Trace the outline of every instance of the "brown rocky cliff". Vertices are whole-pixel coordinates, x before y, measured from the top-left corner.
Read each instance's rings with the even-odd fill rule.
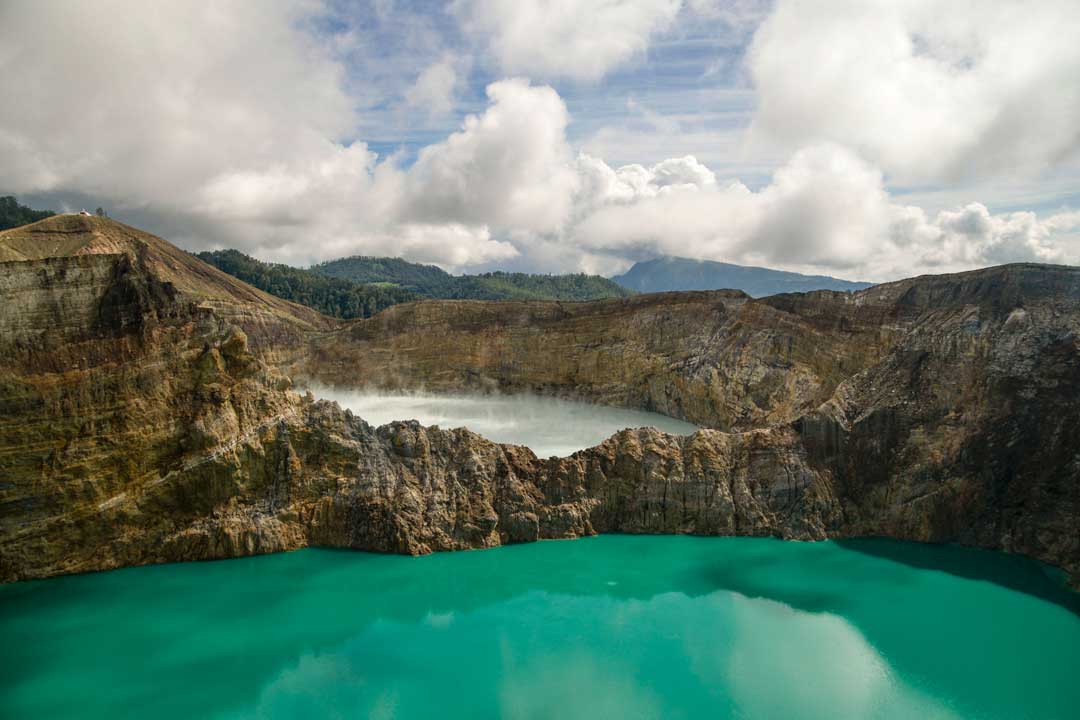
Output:
[[[845,498],[844,534],[879,535],[938,542],[955,542],[1017,552],[1048,560],[1080,575],[1080,403],[1075,402],[1080,388],[1080,273],[1077,269],[1013,266],[966,274],[905,281],[877,291],[892,292],[917,320],[899,344],[879,363],[841,384],[832,400],[796,423],[813,465],[830,471],[836,491]]]
[[[586,303],[525,302],[428,301],[392,307],[373,317],[312,338],[310,352],[289,371],[296,377],[321,384],[444,391],[528,391],[576,397],[610,405],[651,410],[716,429],[741,430],[790,422],[829,399],[837,384],[885,354],[895,334],[875,321],[866,323],[847,295],[839,293],[814,294],[800,306],[809,318],[749,298],[738,290],[657,294]]]
[[[0,260],[4,269],[0,287],[6,289],[4,299],[9,308],[0,322],[28,322],[44,309],[53,312],[52,322],[81,327],[82,319],[71,318],[68,307],[54,303],[53,292],[58,278],[65,287],[71,284],[61,275],[44,276],[36,288],[27,268],[97,262],[99,267],[110,266],[109,257],[124,258],[120,271],[135,271],[172,291],[178,299],[213,312],[216,317],[240,327],[248,337],[252,351],[267,360],[279,362],[291,357],[295,349],[313,333],[334,328],[339,322],[311,309],[264,293],[205,263],[160,238],[110,219],[77,215],[58,215],[29,225],[0,232]],[[24,283],[19,288],[7,286],[12,281]],[[78,308],[91,309],[93,305],[83,304]]]
[[[187,262],[199,262],[157,239],[149,240],[95,219],[90,239],[77,227],[67,236],[51,225],[0,234],[0,296],[0,579],[11,580],[161,561],[229,557],[319,544],[412,554],[612,531],[765,535],[806,539],[873,534],[920,540],[953,541],[1023,553],[1063,567],[1080,580],[1080,461],[1076,444],[1080,275],[1075,269],[1023,266],[900,281],[851,295],[825,292],[750,300],[739,292],[685,293],[578,304],[433,302],[398,307],[347,327],[277,304]],[[333,405],[298,396],[275,364],[325,382],[439,389],[495,389],[577,394],[600,402],[658,410],[714,428],[682,439],[652,430],[626,431],[569,458],[540,460],[527,449],[493,444],[472,433],[399,423],[375,429]],[[30,258],[34,231],[57,246]]]

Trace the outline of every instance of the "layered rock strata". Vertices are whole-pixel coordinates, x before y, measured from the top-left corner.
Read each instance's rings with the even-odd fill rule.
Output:
[[[967,544],[1022,553],[1064,568],[1080,582],[1080,270],[1024,265],[900,281],[851,294],[822,292],[751,300],[739,292],[679,293],[580,304],[425,302],[392,308],[369,320],[343,325],[254,291],[153,237],[107,220],[60,216],[0,236],[0,493],[0,579],[7,581],[153,562],[231,557],[318,544],[388,552],[419,553],[609,532],[763,535],[802,539],[867,535]],[[294,393],[289,376],[353,386],[545,392],[664,412],[710,428],[685,438],[632,429],[568,458],[538,459],[526,448],[494,444],[470,432],[396,423],[376,429],[334,405]]]

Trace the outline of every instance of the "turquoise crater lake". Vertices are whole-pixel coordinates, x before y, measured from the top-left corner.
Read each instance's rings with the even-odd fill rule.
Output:
[[[1035,563],[1002,554],[874,540],[810,543],[740,538],[605,536],[413,558],[317,549],[237,560],[139,568],[0,586],[0,629],[4,642],[0,673],[0,716],[15,718],[701,718],[1075,718],[1080,699],[1080,602]]]

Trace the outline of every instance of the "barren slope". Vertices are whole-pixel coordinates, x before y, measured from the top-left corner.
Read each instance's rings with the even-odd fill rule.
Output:
[[[130,265],[150,273],[160,282],[172,287],[182,299],[213,310],[221,317],[239,325],[248,333],[254,347],[269,350],[281,350],[274,345],[295,345],[307,332],[335,327],[335,321],[311,309],[264,293],[205,263],[160,238],[107,218],[76,215],[58,215],[29,225],[0,232],[0,262],[45,260],[87,256],[126,256]]]

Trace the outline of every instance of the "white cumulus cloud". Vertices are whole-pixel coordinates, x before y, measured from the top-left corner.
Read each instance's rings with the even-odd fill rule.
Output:
[[[572,155],[565,139],[568,116],[565,105],[557,93],[548,86],[533,86],[523,80],[504,80],[490,85],[487,90],[491,104],[482,115],[466,117],[462,130],[451,135],[444,141],[425,148],[408,174],[408,213],[425,220],[485,224],[539,231],[555,231],[565,216],[576,178],[569,165]]]
[[[434,116],[445,115],[453,109],[455,94],[460,84],[459,71],[460,59],[448,54],[423,69],[413,84],[405,93],[406,104],[411,108],[420,110]]]
[[[793,148],[826,140],[848,145],[894,177],[907,181],[953,181],[997,172],[1036,171],[1078,151],[1080,140],[1080,4],[1072,0],[1045,0],[1035,3],[976,0],[943,3],[936,0],[840,0],[827,6],[800,0],[782,0],[756,33],[748,60],[759,101],[753,129],[760,138],[778,139]]]
[[[618,272],[637,259],[666,254],[829,273],[869,281],[1016,261],[1077,262],[1080,258],[1080,213],[993,212],[976,197],[960,197],[935,213],[897,199],[887,184],[896,176],[921,178],[1050,164],[1074,151],[1079,134],[1077,45],[1070,36],[1077,5],[1046,0],[1036,12],[1015,13],[1004,3],[970,0],[976,15],[916,0],[850,2],[827,14],[812,4],[783,0],[758,32],[750,60],[759,95],[755,130],[791,144],[785,160],[744,184],[683,144],[659,162],[613,166],[595,153],[583,153],[567,138],[572,116],[556,88],[524,77],[497,79],[486,87],[486,103],[449,130],[425,137],[412,165],[401,154],[380,155],[362,137],[363,120],[347,58],[363,50],[362,36],[340,38],[312,28],[327,9],[314,0],[298,3],[240,0],[213,5],[106,0],[93,4],[0,3],[0,94],[11,100],[0,111],[0,191],[89,201],[194,250],[227,246],[294,265],[352,254],[395,255],[456,269],[501,266],[528,270]],[[494,0],[460,0],[452,9],[509,70],[592,81],[645,50],[652,36],[668,27],[681,9],[676,0],[499,3]],[[452,111],[471,59],[441,47],[419,59],[388,107],[438,115]],[[762,13],[767,4],[692,2],[684,17],[728,17],[735,25]]]
[[[756,192],[737,182],[719,184],[705,176],[697,182],[667,186],[663,171],[670,160],[647,169],[636,165],[612,170],[596,158],[580,158],[579,165],[592,195],[579,200],[589,208],[567,232],[567,243],[611,264],[633,257],[666,254],[838,274],[861,279],[879,280],[922,272],[943,272],[1017,261],[1070,262],[1080,261],[1080,246],[1056,240],[1059,234],[1080,227],[1078,213],[1063,213],[1040,220],[1034,212],[1015,212],[996,215],[977,202],[930,216],[920,208],[897,203],[885,189],[882,172],[840,145],[826,144],[804,148],[774,174],[770,183]]]
[[[616,66],[645,51],[652,36],[670,27],[682,5],[682,0],[458,0],[453,7],[465,30],[487,43],[503,72],[545,78],[564,77],[587,81],[597,81]]]
[[[334,141],[348,133],[355,121],[351,100],[341,87],[342,68],[297,25],[303,16],[297,8],[281,3],[236,2],[222,5],[105,0],[92,5],[59,3],[3,3],[0,9],[0,85],[7,100],[0,115],[0,184],[26,191],[44,191],[72,187],[116,197],[125,195],[163,203],[188,202],[209,176],[236,168],[311,166],[346,150]]]

